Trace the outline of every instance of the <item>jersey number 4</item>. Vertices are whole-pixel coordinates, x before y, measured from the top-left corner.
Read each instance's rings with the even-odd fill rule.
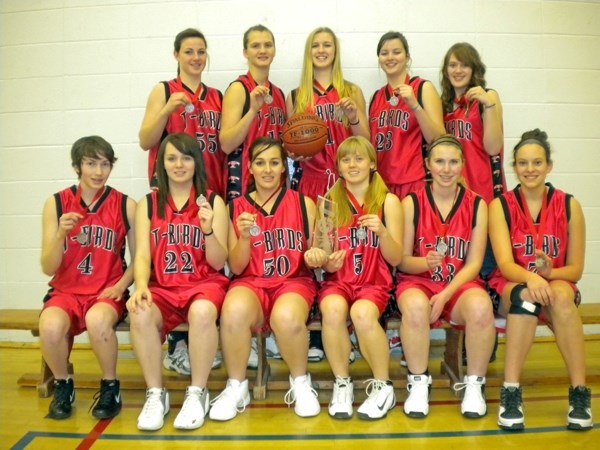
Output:
[[[91,275],[93,272],[92,258],[92,254],[88,253],[84,259],[78,264],[77,268],[81,273],[83,275]]]

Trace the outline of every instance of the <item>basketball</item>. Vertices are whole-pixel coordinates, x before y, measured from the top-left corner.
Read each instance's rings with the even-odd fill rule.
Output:
[[[323,149],[328,138],[328,131],[327,126],[324,121],[314,115],[308,114],[294,114],[286,123],[283,129],[283,133],[282,138],[286,151],[295,155],[308,157],[316,155]]]

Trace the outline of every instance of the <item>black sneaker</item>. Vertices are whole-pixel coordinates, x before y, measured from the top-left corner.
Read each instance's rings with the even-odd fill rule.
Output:
[[[513,431],[519,431],[524,429],[524,415],[522,405],[522,387],[502,387],[500,395],[500,404],[498,416],[498,425],[503,429]]]
[[[102,379],[100,390],[94,395],[94,402],[91,408],[93,416],[98,419],[106,419],[114,417],[120,412],[122,405],[119,380],[108,380]]]
[[[59,420],[65,419],[71,416],[72,412],[72,405],[75,400],[75,395],[73,379],[60,379],[54,381],[54,396],[49,408],[48,418]]]
[[[593,428],[593,425],[591,411],[591,390],[584,386],[578,386],[573,389],[572,385],[569,389],[569,411],[567,417],[567,427],[569,430],[584,431]]]

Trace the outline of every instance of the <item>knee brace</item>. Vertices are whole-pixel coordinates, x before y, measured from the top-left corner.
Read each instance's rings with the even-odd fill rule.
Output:
[[[510,295],[511,305],[509,311],[510,314],[526,315],[530,315],[535,317],[539,317],[541,310],[541,305],[537,303],[526,301],[521,298],[521,293],[527,286],[523,283],[515,286],[512,290]]]

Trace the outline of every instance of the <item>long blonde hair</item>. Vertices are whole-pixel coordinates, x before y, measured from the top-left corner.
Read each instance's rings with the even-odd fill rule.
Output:
[[[377,157],[375,149],[369,140],[361,136],[351,136],[342,142],[338,148],[336,159],[338,166],[343,158],[349,155],[359,154],[367,157],[374,165],[364,203],[364,210],[366,214],[379,214],[383,207],[384,202],[389,190],[384,181],[377,171]],[[353,213],[346,189],[344,180],[340,177],[328,192],[327,197],[337,204],[336,224],[338,228],[350,225],[353,220]]]
[[[313,30],[307,38],[305,46],[303,65],[300,83],[295,101],[294,110],[295,113],[314,113],[314,108],[315,104],[313,92],[314,76],[314,72],[312,56],[312,46],[317,34],[322,33],[328,33],[333,39],[335,49],[335,53],[332,71],[332,83],[341,98],[350,96],[354,93],[355,89],[353,84],[344,80],[341,66],[341,62],[339,40],[333,31],[327,27],[320,27]]]

